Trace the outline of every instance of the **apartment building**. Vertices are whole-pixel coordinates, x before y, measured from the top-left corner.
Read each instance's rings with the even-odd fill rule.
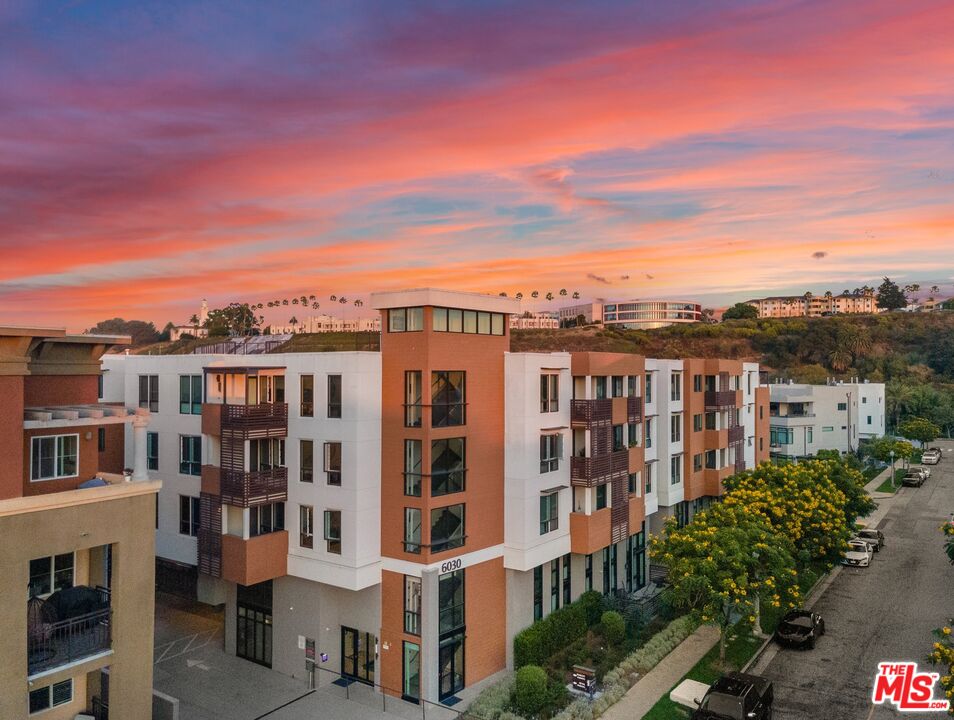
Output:
[[[153,572],[155,497],[161,483],[146,480],[145,445],[148,411],[100,402],[100,357],[111,346],[129,343],[129,337],[74,336],[57,329],[0,326],[0,445],[5,461],[0,469],[0,574],[5,581],[0,592],[0,718],[18,720],[36,716],[61,720],[87,712],[95,717],[148,718],[152,714]],[[140,452],[128,470],[124,448],[126,431]]]
[[[861,440],[879,437],[885,434],[885,385],[881,383],[860,382],[856,380],[851,382],[831,382],[825,385],[778,383],[770,385],[770,429],[769,440],[772,455],[782,457],[806,457],[815,455],[820,450],[836,450],[843,453],[856,451]]]
[[[509,321],[511,329],[560,329],[560,320],[557,313],[544,311],[535,313],[527,312],[511,315]]]
[[[599,324],[630,329],[653,329],[681,323],[700,322],[702,318],[702,306],[696,302],[671,300],[631,300],[627,301],[598,301],[569,306],[559,309],[558,313],[561,326],[575,326],[581,317],[584,324]]]
[[[877,313],[877,303],[873,292],[866,292],[857,294],[851,293],[835,295],[829,292],[822,295],[805,294],[801,296],[775,296],[745,301],[757,309],[760,318],[813,317],[841,314]]]
[[[343,318],[326,314],[321,314],[314,316],[310,316],[295,324],[281,325],[273,325],[269,331],[273,334],[310,333],[351,332],[377,332],[381,330],[380,317],[366,318]]]
[[[515,633],[586,591],[637,592],[648,586],[647,536],[656,516],[676,515],[683,521],[721,491],[721,479],[768,457],[768,396],[755,365],[715,360],[653,360],[624,353],[510,352],[509,317],[520,308],[513,298],[438,290],[412,290],[371,295],[382,319],[381,352],[272,353],[255,356],[111,356],[106,359],[106,396],[150,403],[149,475],[164,480],[156,539],[160,576],[210,602],[226,605],[226,650],[308,682],[329,683],[340,674],[413,702],[449,700],[508,667]]]

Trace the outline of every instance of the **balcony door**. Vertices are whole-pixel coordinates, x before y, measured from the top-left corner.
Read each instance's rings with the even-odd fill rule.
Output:
[[[374,685],[375,654],[376,637],[372,634],[343,626],[341,630],[342,654],[342,675],[371,685]]]

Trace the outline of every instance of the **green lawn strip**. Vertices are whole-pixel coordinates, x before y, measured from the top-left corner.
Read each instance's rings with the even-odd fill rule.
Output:
[[[895,470],[894,484],[890,476],[876,489],[877,492],[890,493],[896,492],[901,486],[901,480],[907,471],[904,469],[899,468]]]
[[[873,466],[872,467],[868,467],[863,470],[863,474],[866,482],[869,482],[879,475],[884,469]]]

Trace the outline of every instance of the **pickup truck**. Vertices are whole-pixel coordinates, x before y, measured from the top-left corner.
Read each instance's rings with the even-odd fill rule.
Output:
[[[691,716],[692,720],[771,720],[774,697],[772,684],[768,679],[758,676],[734,672],[730,672],[718,679],[709,689]]]

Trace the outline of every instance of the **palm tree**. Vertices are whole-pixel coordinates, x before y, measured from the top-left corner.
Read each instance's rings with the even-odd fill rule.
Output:
[[[332,302],[336,302],[337,300],[337,296],[335,295],[331,295],[328,299]]]
[[[497,294],[499,295],[497,296],[502,297],[507,297],[507,293],[505,292],[501,292]]]
[[[522,292],[518,292],[517,294],[516,292],[515,298],[519,300],[522,300],[523,296]]]
[[[316,310],[319,309],[321,303],[315,302],[312,303],[312,308]]]
[[[574,291],[576,292],[573,292],[572,297],[574,299],[580,299],[580,294],[578,291]]]
[[[298,324],[298,320],[296,316],[293,315],[289,320],[289,325],[291,325],[293,330],[293,332],[295,332],[295,328]]]
[[[339,299],[339,303],[342,304],[346,304],[347,302],[347,298],[343,296]]]
[[[193,325],[194,331],[193,336],[196,337],[198,336],[199,319],[197,314],[193,314],[188,321]]]
[[[299,299],[296,297],[292,299],[291,302],[294,305],[298,305],[299,303]]]
[[[535,290],[531,292],[531,297],[535,299],[539,297],[539,292]]]
[[[546,295],[546,300],[551,301],[554,299],[553,293],[552,292],[548,292]]]
[[[357,307],[362,307],[363,305],[363,301],[359,299],[358,299],[354,301],[354,305]]]
[[[843,372],[852,366],[852,355],[847,349],[840,347],[835,347],[829,354],[828,358],[830,367],[837,372]]]
[[[562,298],[563,297],[567,296],[567,291],[564,287],[563,289],[560,289],[559,294]]]

